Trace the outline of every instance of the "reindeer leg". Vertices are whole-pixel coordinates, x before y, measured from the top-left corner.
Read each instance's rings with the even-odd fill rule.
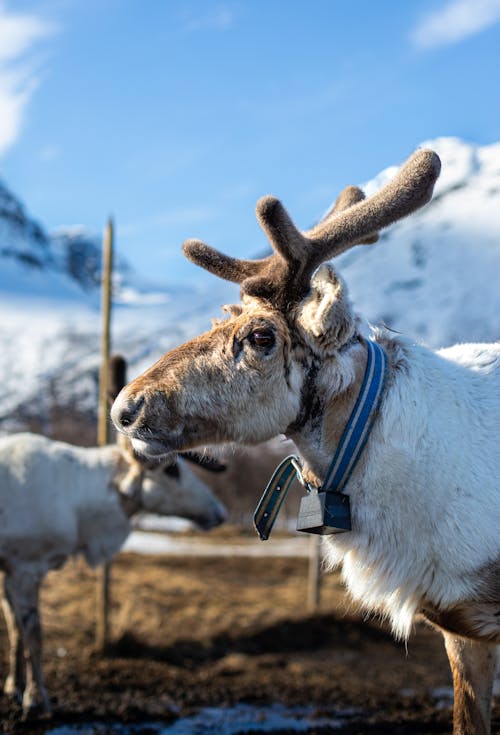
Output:
[[[445,632],[444,636],[446,649],[452,671],[454,686],[453,735],[489,735],[493,681],[496,661],[496,644],[468,639]]]
[[[17,700],[21,703],[25,684],[25,672],[22,637],[20,627],[16,618],[14,607],[12,601],[9,597],[8,586],[6,583],[7,574],[5,574],[3,582],[4,587],[2,601],[2,606],[8,634],[9,644],[9,672],[4,685],[4,691],[5,695]]]
[[[42,665],[42,651],[41,628],[39,612],[39,600],[40,572],[30,569],[18,569],[5,579],[6,597],[11,600],[17,624],[20,628],[26,663],[26,685],[24,691],[22,703],[24,713],[28,714],[38,709],[47,712],[51,711],[44,684]]]

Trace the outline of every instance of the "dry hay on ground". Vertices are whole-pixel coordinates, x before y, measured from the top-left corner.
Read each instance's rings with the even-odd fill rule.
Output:
[[[49,574],[42,595],[42,611],[45,634],[45,667],[48,690],[54,705],[53,727],[55,723],[100,720],[127,722],[170,719],[179,707],[181,713],[206,705],[233,704],[239,702],[332,705],[339,708],[353,707],[363,710],[362,724],[341,732],[408,732],[415,733],[448,732],[452,715],[449,707],[438,709],[432,691],[452,685],[440,636],[420,624],[407,648],[393,641],[388,631],[373,621],[365,621],[349,606],[336,574],[326,575],[321,608],[312,617],[306,610],[307,559],[253,558],[172,558],[121,554],[112,567],[112,629],[115,642],[107,657],[99,658],[92,653],[95,604],[95,573],[82,562],[70,561],[63,570]],[[0,696],[0,731],[38,733],[41,723],[20,723],[20,711]],[[0,676],[6,676],[6,633],[3,624],[0,630]],[[226,530],[220,529],[220,543],[236,540]],[[500,726],[500,708],[496,705],[496,727]]]

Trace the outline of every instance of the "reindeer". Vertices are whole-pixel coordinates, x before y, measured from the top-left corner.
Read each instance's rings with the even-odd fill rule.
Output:
[[[387,617],[397,638],[407,639],[418,614],[442,632],[454,680],[454,735],[485,735],[489,732],[496,643],[500,642],[500,344],[465,344],[433,352],[405,337],[378,328],[370,337],[384,352],[387,363],[384,393],[368,440],[346,487],[351,503],[352,531],[326,537],[328,563],[340,566],[349,592],[364,608]],[[255,444],[282,433],[293,440],[301,453],[305,480],[320,488],[359,393],[367,363],[368,343],[350,303],[344,282],[327,261],[357,244],[375,243],[379,231],[429,202],[441,165],[435,152],[423,149],[414,153],[389,183],[367,200],[357,187],[347,187],[325,218],[308,232],[299,231],[278,199],[267,195],[257,203],[257,217],[274,250],[271,256],[258,260],[240,260],[223,254],[197,240],[187,240],[183,247],[188,259],[216,275],[240,284],[242,304],[225,308],[229,315],[207,332],[171,351],[121,391],[111,411],[115,426],[132,440],[135,450],[151,457],[206,444],[231,442]]]
[[[78,447],[30,433],[20,433],[0,438],[0,570],[3,574],[3,587],[0,595],[9,637],[9,670],[4,689],[6,695],[22,702],[23,712],[50,711],[50,705],[44,683],[42,664],[42,632],[39,608],[39,589],[47,573],[62,566],[70,556],[82,555],[92,567],[109,560],[117,553],[132,529],[130,518],[139,511],[185,517],[207,530],[225,521],[226,511],[205,483],[195,475],[183,459],[171,454],[160,462],[137,458],[128,439],[120,434],[117,444],[100,447]],[[124,360],[116,355],[112,362],[112,382],[115,386],[124,374]],[[202,461],[198,463],[214,471],[222,471],[222,465]],[[188,459],[197,460],[193,453]]]

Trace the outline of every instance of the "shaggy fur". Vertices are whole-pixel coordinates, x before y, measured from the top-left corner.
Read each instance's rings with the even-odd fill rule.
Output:
[[[455,685],[454,735],[485,735],[489,732],[493,646],[500,641],[500,593],[498,579],[500,552],[500,345],[461,345],[435,353],[402,337],[377,332],[372,336],[387,352],[388,372],[382,405],[365,448],[346,489],[351,501],[353,531],[327,538],[328,563],[341,566],[347,588],[365,609],[388,617],[396,636],[407,639],[417,613],[425,616],[444,631]],[[258,203],[258,216],[276,252],[264,261],[237,261],[199,244],[184,246],[188,257],[218,275],[241,283],[243,305],[208,333],[166,354],[159,362],[123,390],[111,411],[116,426],[131,438],[135,448],[151,456],[204,443],[230,442],[257,443],[283,432],[294,441],[303,456],[307,478],[320,486],[360,389],[366,361],[366,347],[344,285],[330,265],[313,272],[319,262],[358,242],[373,239],[374,231],[415,210],[429,199],[439,168],[439,159],[429,150],[415,154],[392,181],[367,201],[346,196],[324,221],[307,233],[299,233],[278,201],[268,197]]]
[[[433,151],[421,150],[414,153],[391,182],[368,200],[364,200],[364,194],[355,187],[348,187],[342,192],[334,206],[322,221],[309,231],[302,233],[296,228],[280,201],[271,196],[260,198],[256,210],[257,218],[275,252],[269,258],[253,261],[241,261],[225,255],[197,240],[186,241],[183,247],[185,255],[195,263],[221,277],[241,284],[241,294],[267,300],[282,309],[298,301],[309,291],[311,275],[321,263],[337,255],[356,244],[373,243],[378,239],[377,231],[406,216],[428,202],[432,195],[433,187],[440,171],[440,160]]]
[[[221,523],[225,517],[225,510],[208,488],[181,460],[177,479],[165,473],[165,465],[156,464],[155,469],[148,469],[134,457],[129,447],[125,449],[114,446],[95,448],[80,448],[25,432],[0,439],[0,513],[2,522],[0,534],[0,568],[4,573],[2,605],[8,629],[10,646],[9,671],[4,690],[7,695],[22,698],[24,711],[39,707],[48,710],[49,704],[44,685],[41,656],[42,638],[38,597],[40,585],[49,570],[58,568],[72,555],[81,554],[92,567],[108,560],[119,550],[131,530],[128,515],[140,509],[163,515],[175,515],[192,519],[206,529]]]

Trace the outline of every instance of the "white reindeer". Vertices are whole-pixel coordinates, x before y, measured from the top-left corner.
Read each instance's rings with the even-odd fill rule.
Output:
[[[49,701],[44,685],[42,665],[42,636],[39,609],[39,588],[47,572],[62,566],[69,556],[81,554],[92,567],[109,560],[118,551],[131,531],[130,516],[141,510],[162,515],[175,515],[190,519],[206,530],[225,521],[226,511],[207,486],[193,472],[184,459],[172,455],[160,463],[137,459],[128,440],[121,436],[118,444],[93,448],[78,447],[30,433],[19,433],[0,439],[0,569],[4,572],[2,604],[9,636],[9,670],[4,689],[6,695],[21,699],[25,714],[40,708],[49,712]]]
[[[397,637],[408,638],[415,616],[420,613],[443,633],[454,679],[454,734],[488,734],[495,647],[500,635],[500,344],[470,344],[433,352],[407,338],[384,331],[375,331],[372,337],[388,358],[385,390],[371,433],[346,487],[351,503],[352,531],[326,537],[330,562],[341,565],[347,588],[363,606],[388,618]],[[306,233],[298,231],[279,201],[269,196],[258,201],[257,216],[275,252],[267,258],[254,261],[233,259],[195,240],[184,243],[186,257],[217,275],[240,284],[243,304],[229,308],[230,315],[208,332],[170,352],[122,391],[111,412],[117,428],[131,438],[135,449],[151,457],[208,443],[236,442],[257,443],[283,432],[296,442],[305,463],[303,473],[312,485],[321,485],[359,393],[369,349],[342,282],[330,265],[319,265],[354,245],[376,241],[378,231],[428,202],[440,170],[440,159],[431,150],[416,151],[391,182],[367,200],[356,187],[346,189],[325,219]]]

